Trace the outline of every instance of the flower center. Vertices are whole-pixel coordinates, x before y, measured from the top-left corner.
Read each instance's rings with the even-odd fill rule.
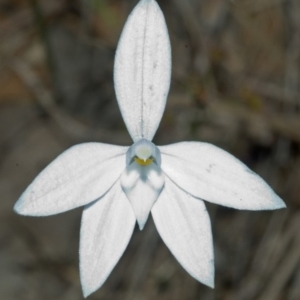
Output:
[[[154,163],[159,166],[160,166],[161,162],[161,157],[159,149],[151,142],[146,139],[142,138],[142,139],[133,144],[128,150],[126,157],[127,165],[129,165],[134,162],[142,166],[147,166],[153,163]]]

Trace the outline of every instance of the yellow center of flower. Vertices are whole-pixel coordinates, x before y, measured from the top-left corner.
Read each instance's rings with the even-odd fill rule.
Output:
[[[146,160],[141,159],[137,157],[134,158],[135,162],[136,162],[141,165],[143,166],[147,166],[151,164],[153,162],[153,158],[149,158]]]

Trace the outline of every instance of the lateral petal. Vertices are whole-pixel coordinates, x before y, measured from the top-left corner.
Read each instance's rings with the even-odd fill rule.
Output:
[[[71,147],[60,155],[42,171],[28,187],[22,195],[15,205],[14,210],[18,213],[23,215],[38,216],[47,216],[63,212],[89,203],[100,197],[109,190],[119,177],[126,166],[126,152],[129,147],[123,147],[98,143],[86,143]]]
[[[157,199],[164,185],[164,175],[160,168],[155,164],[153,163],[147,166],[142,166],[134,162],[126,168],[121,177],[121,184],[124,191],[131,204],[141,231],[142,230],[148,218],[150,212],[153,205]]]
[[[126,248],[132,235],[136,220],[130,204],[121,188],[119,180],[109,192],[105,194],[102,198],[84,208],[82,218],[80,238],[80,274],[84,297],[86,297],[102,286],[119,260]]]
[[[119,105],[124,121],[131,136],[134,141],[145,138],[151,141],[157,129],[164,111],[170,84],[171,70],[171,49],[168,32],[163,14],[155,0],[141,0],[134,9],[128,18],[119,41],[115,59],[114,74],[114,78],[116,94]]]
[[[245,165],[235,157],[223,150],[211,144],[196,142],[184,142],[167,146],[159,147],[162,157],[162,168],[166,175],[172,179],[178,186],[194,196],[210,202],[237,209],[256,210],[270,210],[284,208],[285,204],[262,178],[253,172]]]
[[[210,287],[214,287],[214,263],[213,246],[210,219],[203,201],[199,200],[188,194],[176,186],[167,176],[165,179],[165,186],[159,198],[152,208],[152,214],[155,224],[160,235],[167,246],[178,261],[190,275],[197,280]]]

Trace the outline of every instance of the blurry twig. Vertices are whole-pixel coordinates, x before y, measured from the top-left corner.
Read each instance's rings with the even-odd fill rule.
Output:
[[[215,22],[209,29],[211,37],[212,38],[217,38],[215,37],[223,32],[227,24],[229,23],[230,19],[229,1],[222,1],[220,5],[221,5],[218,15],[216,18]]]
[[[282,3],[283,3],[288,0],[247,0],[248,1],[243,1],[243,6],[245,10],[252,14],[255,13],[260,13],[278,6]]]
[[[194,49],[194,56],[200,61],[197,63],[193,62],[193,69],[196,65],[199,72],[200,70],[201,76],[205,76],[209,75],[208,92],[210,97],[210,101],[217,100],[218,95],[216,82],[213,76],[211,76],[211,71],[212,69],[209,54],[209,50],[207,46],[207,42],[206,38],[205,33],[202,28],[204,26],[196,15],[190,2],[188,1],[176,0],[172,0],[176,6],[182,18]]]
[[[296,274],[294,282],[293,282],[288,296],[288,300],[296,300],[300,299],[300,270],[299,268]]]
[[[296,105],[300,98],[300,94],[296,91],[294,91],[293,97],[285,97],[285,91],[286,93],[285,87],[283,87],[279,86],[274,83],[268,82],[254,78],[250,78],[248,77],[242,79],[242,84],[245,85],[251,90],[263,96],[263,97],[270,98],[273,100],[279,102],[277,103],[282,103],[284,98],[285,98],[285,104],[288,105]]]
[[[50,91],[46,88],[30,66],[30,65],[24,62],[25,61],[16,60],[11,63],[11,68],[22,80],[29,88],[35,97],[39,105],[51,118],[67,136],[73,139],[84,141],[87,140],[93,140],[93,139],[105,141],[109,138],[109,142],[114,142],[119,143],[124,140],[123,133],[119,132],[110,131],[97,129],[95,130],[79,122],[75,119],[60,109],[55,103]]]
[[[156,230],[155,231],[155,226],[153,222],[149,222],[145,229],[146,229],[144,233],[142,242],[137,250],[137,255],[135,255],[135,260],[136,260],[134,269],[132,273],[131,283],[129,289],[126,299],[130,300],[133,299],[133,295],[137,293],[140,289],[146,276],[149,271],[152,258],[155,251],[157,247],[159,241],[159,237]]]
[[[58,85],[57,83],[56,68],[53,53],[49,36],[48,28],[44,17],[43,12],[38,1],[36,0],[30,0],[33,13],[35,20],[39,33],[39,34],[44,46],[46,55],[46,59],[49,71],[54,89],[54,96],[56,96],[57,89]]]
[[[295,14],[297,4],[295,0],[286,0],[283,4],[283,10],[285,17],[286,25],[289,30],[287,35],[288,43],[287,43],[285,76],[284,89],[284,94],[283,103],[284,105],[283,110],[288,118],[289,117],[298,116],[295,113],[296,104],[295,106],[286,105],[285,101],[286,102],[292,102],[299,103],[299,101],[296,97],[299,78],[298,65],[299,60],[300,56],[300,36],[299,38],[300,28],[298,18],[298,14]],[[286,137],[280,136],[277,142],[276,149],[274,153],[278,165],[282,166],[286,165],[289,160],[291,149],[292,141]]]
[[[289,35],[286,36],[289,38],[286,55],[286,61],[285,84],[285,99],[289,102],[296,102],[300,103],[300,99],[297,95],[297,91],[299,80],[299,70],[298,65],[300,58],[300,24],[298,12],[300,7],[299,1],[291,0],[286,0],[283,5],[285,14],[286,23],[289,30]]]
[[[63,259],[58,258],[54,259],[47,254],[43,246],[30,229],[25,226],[16,218],[14,217],[9,219],[9,223],[11,228],[13,228],[14,234],[20,238],[28,249],[33,255],[35,260],[29,268],[37,269],[41,269],[53,274],[65,282],[74,284],[75,283],[72,279],[68,274],[74,270],[74,266],[72,261],[67,257]]]
[[[208,107],[208,111],[210,115],[209,120],[215,120],[216,123],[222,115],[229,115],[236,118],[238,123],[239,119],[240,120],[249,124],[264,124],[271,131],[297,142],[300,142],[300,120],[298,116],[291,117],[280,114],[265,115],[265,114],[253,112],[248,109],[241,106],[237,106],[223,103],[210,103]]]
[[[247,12],[239,6],[235,5],[231,5],[230,8],[231,15],[233,16],[236,21],[250,33],[260,47],[264,48],[269,55],[268,57],[270,61],[281,60],[284,56],[284,52],[277,46],[275,41],[271,39],[270,35],[266,33],[259,27],[254,23],[249,14],[249,12]]]
[[[34,20],[31,9],[27,8],[15,14],[6,21],[0,23],[0,35],[2,39],[6,37],[10,37],[34,24]],[[41,11],[48,16],[56,13],[62,10],[65,4],[64,0],[53,0],[49,1],[45,0],[47,1],[42,1],[41,6]]]
[[[269,283],[261,294],[259,298],[255,298],[258,300],[273,300],[280,299],[280,295],[287,282],[291,277],[295,270],[298,266],[300,262],[300,237],[298,233],[300,225],[300,216],[298,212],[291,220],[287,230],[288,237],[292,239],[292,244],[289,248],[285,248],[281,247],[280,251],[276,250],[278,251],[277,257],[282,259],[279,265],[276,264],[276,273],[275,271],[275,267],[274,265],[270,267],[271,269],[269,273],[273,275]],[[284,243],[287,247],[290,241],[286,238],[281,240],[281,243],[277,244],[277,247]]]
[[[300,261],[300,253],[299,248],[300,244],[300,240],[298,236],[298,230],[300,226],[300,214],[296,213],[289,221],[284,232],[280,232],[286,218],[287,217],[273,217],[260,246],[255,257],[248,277],[246,281],[247,285],[238,290],[236,299],[267,300],[275,300],[294,271]],[[260,257],[258,256],[263,254],[264,259],[267,257],[270,258],[262,263]],[[269,284],[264,287],[262,283],[269,282]],[[262,288],[263,292],[259,293]],[[285,216],[288,216],[287,212]]]
[[[274,256],[274,250],[281,239],[281,232],[284,224],[288,216],[288,212],[281,214],[276,214],[270,219],[269,224],[259,245],[256,251],[249,270],[247,275],[244,280],[246,284],[241,286],[235,293],[235,299],[241,299],[245,300],[254,299],[263,285],[265,277],[264,276],[269,263],[270,263]]]
[[[202,28],[203,25],[199,19],[195,14],[194,10],[190,2],[189,1],[173,0],[173,1],[177,8],[180,13],[187,31],[190,36],[192,42],[197,50],[201,50],[205,53],[202,54],[207,56],[207,52],[206,45],[205,36],[204,32]]]

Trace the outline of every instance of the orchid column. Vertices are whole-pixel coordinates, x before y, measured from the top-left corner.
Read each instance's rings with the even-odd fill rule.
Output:
[[[238,209],[259,210],[271,210],[285,207],[284,203],[263,180],[230,154],[210,144],[197,142],[185,142],[167,146],[156,146],[151,141],[159,125],[165,106],[170,83],[171,69],[171,48],[167,29],[163,15],[155,0],[141,0],[130,15],[125,26],[117,49],[115,63],[115,86],[117,98],[125,123],[134,143],[131,147],[125,147],[96,143],[88,143],[77,145],[64,152],[42,171],[21,196],[14,208],[17,213],[30,216],[47,216],[60,213],[84,205],[81,228],[80,247],[80,273],[83,291],[86,297],[102,286],[126,248],[133,232],[136,222],[142,230],[151,212],[158,231],[166,245],[188,273],[199,281],[211,287],[214,285],[214,260],[210,220],[203,200]]]

